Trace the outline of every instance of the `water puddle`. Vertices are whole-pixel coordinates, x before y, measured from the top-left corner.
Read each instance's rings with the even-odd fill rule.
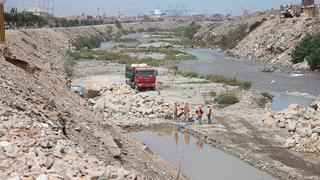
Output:
[[[177,167],[181,164],[181,170],[184,175],[193,180],[210,180],[214,179],[237,180],[241,179],[250,180],[268,180],[277,179],[258,169],[253,167],[238,159],[222,151],[205,144],[204,142],[189,135],[167,130],[169,131],[150,131],[134,132],[133,135],[136,139],[145,143],[151,150],[169,163]]]

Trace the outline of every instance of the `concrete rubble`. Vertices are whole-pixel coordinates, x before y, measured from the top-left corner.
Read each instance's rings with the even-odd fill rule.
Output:
[[[272,128],[278,129],[282,129],[288,133],[286,140],[283,144],[285,148],[292,149],[299,152],[320,152],[320,101],[315,101],[311,107],[305,108],[300,108],[298,104],[293,104],[283,111],[271,113],[267,113],[263,119],[263,122],[267,125]]]

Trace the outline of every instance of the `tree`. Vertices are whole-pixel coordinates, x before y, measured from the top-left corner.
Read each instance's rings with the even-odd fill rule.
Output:
[[[297,63],[304,62],[302,61],[307,60],[309,65],[312,71],[313,70],[320,69],[320,64],[319,60],[320,56],[320,33],[317,33],[313,34],[307,34],[297,45],[293,51],[291,57],[292,57],[292,61],[294,64]]]
[[[307,60],[311,70],[315,70],[320,69],[320,48],[318,48],[312,52],[310,56]]]

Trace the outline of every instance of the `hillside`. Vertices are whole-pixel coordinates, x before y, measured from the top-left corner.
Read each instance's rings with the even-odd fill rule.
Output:
[[[269,62],[272,64],[278,64],[291,67],[306,69],[309,67],[306,62],[292,66],[291,60],[291,53],[295,46],[306,34],[318,31],[319,27],[319,18],[311,18],[303,17],[280,20],[276,11],[268,11],[266,12],[257,12],[247,17],[244,17],[237,21],[210,23],[204,23],[197,36],[199,37],[206,38],[212,36],[218,37],[227,34],[241,24],[247,24],[249,27],[256,22],[263,22],[251,32],[247,29],[248,34],[239,42],[237,42],[237,46],[228,51],[234,56],[245,59],[256,59]]]
[[[93,179],[105,178],[110,179],[130,179],[159,178],[172,179],[176,175],[174,168],[169,167],[166,163],[154,155],[145,151],[144,145],[135,141],[131,136],[116,126],[104,119],[103,113],[92,109],[85,100],[70,92],[66,84],[65,74],[63,70],[64,54],[71,45],[70,41],[76,37],[101,34],[107,37],[111,35],[107,33],[107,26],[97,26],[93,27],[67,28],[7,31],[7,43],[1,47],[0,74],[0,178],[19,177],[45,179],[72,179],[76,178]],[[142,162],[146,166],[141,166]]]

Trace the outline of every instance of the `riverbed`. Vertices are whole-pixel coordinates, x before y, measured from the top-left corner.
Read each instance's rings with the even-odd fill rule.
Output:
[[[242,80],[251,81],[253,89],[259,92],[266,92],[273,95],[273,101],[271,106],[271,110],[276,111],[280,111],[288,107],[290,104],[297,103],[302,107],[308,107],[320,94],[320,72],[300,71],[296,71],[296,70],[284,67],[279,67],[280,72],[275,72],[269,73],[260,71],[269,64],[260,61],[252,60],[237,59],[215,49],[203,48],[177,48],[177,49],[196,56],[198,60],[186,61],[182,61],[179,66],[179,71],[194,71],[200,74],[206,75],[210,74],[217,75],[222,75],[230,77],[235,77]],[[142,43],[147,43],[151,41],[159,41],[159,38],[156,38],[146,33],[136,33],[125,36],[128,38],[136,39]],[[114,42],[108,42],[102,44],[103,49],[109,49],[116,48],[119,44]]]

